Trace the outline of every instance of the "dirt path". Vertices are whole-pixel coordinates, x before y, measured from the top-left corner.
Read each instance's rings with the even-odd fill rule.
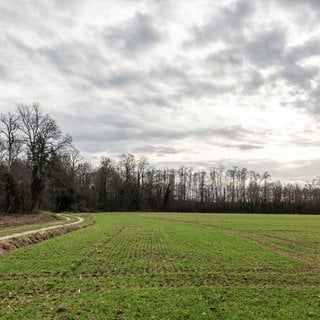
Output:
[[[82,223],[84,220],[84,218],[76,216],[77,220],[77,221],[69,223],[62,224],[46,227],[35,229],[17,233],[12,234],[0,237],[0,241],[6,240],[21,236],[33,234],[39,232],[50,230],[62,227],[74,225]],[[72,219],[71,218],[67,216],[62,214],[57,214],[60,216],[66,219],[66,221],[70,221]]]

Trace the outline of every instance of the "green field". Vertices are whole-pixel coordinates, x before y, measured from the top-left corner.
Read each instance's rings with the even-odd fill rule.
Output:
[[[0,319],[169,319],[311,319],[320,319],[320,232],[320,216],[274,215],[252,215],[137,213],[119,213],[115,214],[95,214],[96,225],[8,253],[0,258]]]

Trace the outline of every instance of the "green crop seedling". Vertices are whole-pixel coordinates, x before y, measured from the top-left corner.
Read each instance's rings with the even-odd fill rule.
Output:
[[[114,213],[110,214],[94,214],[96,223],[89,227],[30,246],[21,248],[0,257],[0,319],[6,319],[196,319],[320,319],[320,280],[319,276],[320,220],[319,216],[208,214],[155,213]]]

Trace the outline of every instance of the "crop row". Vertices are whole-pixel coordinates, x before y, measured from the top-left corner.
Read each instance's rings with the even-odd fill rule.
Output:
[[[301,319],[315,313],[320,304],[318,266],[273,249],[286,245],[288,250],[302,251],[317,260],[318,237],[313,216],[308,223],[301,219],[308,230],[305,243],[302,236],[303,228],[299,228],[294,217],[288,217],[286,230],[280,231],[279,225],[284,228],[284,220],[274,221],[268,217],[222,215],[142,214],[101,214],[94,216],[97,222],[94,226],[7,254],[0,259],[0,316],[5,319],[17,317],[28,319],[68,319],[96,318],[107,319],[220,319],[253,319],[257,318],[284,319],[299,315]],[[300,236],[293,238],[294,232]]]

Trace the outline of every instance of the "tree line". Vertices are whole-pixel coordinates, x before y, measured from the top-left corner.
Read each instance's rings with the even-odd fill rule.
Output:
[[[14,112],[8,112],[0,114],[0,213],[32,213],[40,210],[63,211],[155,211],[218,212],[257,212],[280,213],[318,213],[320,206],[320,179],[315,179],[303,185],[272,180],[267,172],[260,173],[244,168],[233,167],[228,169],[222,166],[214,167],[207,170],[197,170],[183,166],[178,169],[158,168],[152,166],[144,156],[137,157],[131,154],[124,154],[116,161],[106,157],[102,158],[99,166],[94,167],[82,158],[80,153],[73,144],[71,136],[63,134],[56,122],[47,114],[43,114],[39,106],[35,105],[19,105]]]

